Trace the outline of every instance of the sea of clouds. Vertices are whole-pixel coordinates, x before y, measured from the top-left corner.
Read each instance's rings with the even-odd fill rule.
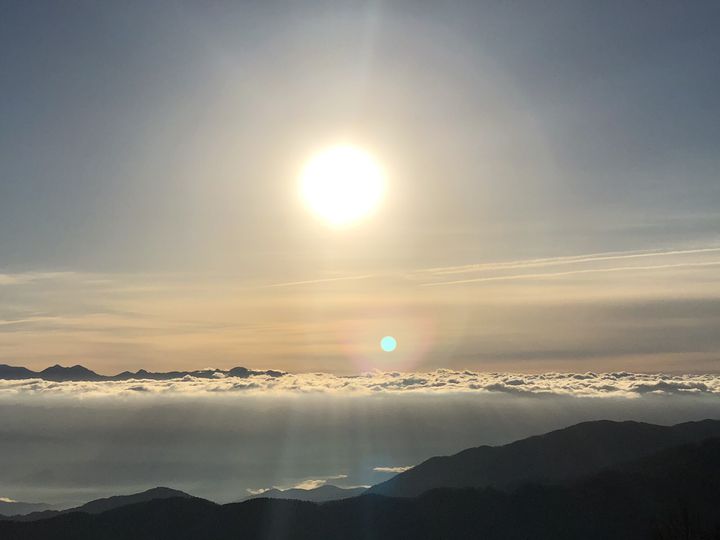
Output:
[[[268,376],[198,378],[190,376],[172,380],[84,381],[55,382],[38,379],[0,381],[0,463],[4,464],[0,497],[60,504],[80,503],[97,497],[136,492],[162,484],[226,503],[272,487],[314,486],[329,483],[347,487],[374,484],[433,456],[452,454],[472,446],[502,444],[587,420],[631,420],[666,424],[720,417],[720,376],[711,374],[565,373],[521,374],[444,370],[428,372],[375,372],[354,376],[309,373]]]
[[[346,376],[323,373],[311,373],[287,374],[277,377],[260,374],[242,378],[225,376],[219,372],[211,379],[189,376],[168,380],[137,379],[122,381],[105,381],[93,382],[77,381],[57,382],[35,379],[13,381],[0,379],[0,396],[39,395],[85,397],[128,396],[141,394],[190,395],[274,394],[326,394],[365,395],[395,393],[480,393],[495,392],[528,395],[555,395],[585,397],[617,397],[634,398],[646,394],[697,394],[720,395],[720,374],[658,374],[622,372],[598,373],[545,373],[539,374],[487,373],[440,369],[435,371],[421,373],[375,372],[354,376]]]

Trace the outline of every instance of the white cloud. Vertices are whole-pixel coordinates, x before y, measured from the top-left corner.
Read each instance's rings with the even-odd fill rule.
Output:
[[[297,489],[310,490],[315,489],[324,485],[327,484],[327,480],[321,479],[313,479],[311,480],[306,480],[295,485],[290,489]]]
[[[404,472],[412,468],[412,466],[397,466],[391,467],[393,466],[384,467],[374,467],[373,470],[377,472],[386,473],[390,473],[395,474]]]
[[[247,488],[246,491],[252,495],[259,495],[266,492],[270,490],[270,488],[258,488],[260,489]]]
[[[278,487],[277,489],[285,490],[290,489],[299,489],[308,490],[315,489],[327,484],[329,481],[333,480],[346,479],[348,475],[340,474],[339,475],[335,475],[312,479],[307,479],[300,482],[294,485],[287,487]]]
[[[282,491],[285,491],[293,489],[312,490],[326,485],[329,481],[334,480],[346,479],[348,475],[342,474],[336,475],[326,476],[319,478],[305,479],[295,484],[283,486],[274,486],[271,488],[257,488],[259,489],[248,488],[247,491],[252,495],[259,495],[274,489]],[[350,486],[353,487],[360,487],[358,486]]]
[[[253,375],[245,378],[227,377],[220,379],[204,379],[186,376],[181,379],[84,382],[79,381],[55,382],[38,379],[18,380],[0,380],[0,397],[31,395],[66,396],[77,398],[90,398],[107,396],[176,395],[194,395],[213,396],[234,395],[312,394],[365,395],[420,393],[507,393],[531,396],[552,395],[584,397],[617,397],[632,398],[647,394],[685,394],[720,395],[720,374],[653,374],[622,372],[598,373],[555,373],[533,374],[509,373],[487,373],[441,369],[430,372],[374,372],[356,376],[344,376],[322,373],[287,374],[280,377]]]

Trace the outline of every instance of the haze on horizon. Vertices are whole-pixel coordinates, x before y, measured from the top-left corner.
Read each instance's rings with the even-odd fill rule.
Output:
[[[165,485],[220,502],[236,501],[274,487],[373,486],[425,460],[483,445],[499,445],[587,420],[631,420],[664,424],[720,418],[720,2],[663,3],[575,0],[508,2],[383,0],[75,2],[5,0],[0,5],[0,464],[0,500],[68,505]],[[36,373],[4,366],[82,365],[104,375],[142,369],[174,375],[99,377],[78,368]],[[582,436],[582,445],[597,455],[597,446]],[[603,435],[624,451],[623,441]]]
[[[85,365],[99,372],[244,367],[306,372],[429,371],[439,368],[526,372],[562,371],[717,372],[720,355],[720,154],[720,40],[717,2],[646,4],[621,2],[484,3],[381,2],[189,3],[3,2],[0,19],[0,362],[40,369],[55,363]],[[384,197],[372,215],[348,227],[333,228],[307,211],[298,192],[298,175],[313,154],[338,144],[354,144],[373,155],[387,175]],[[383,336],[397,337],[397,350],[387,354],[379,348]]]

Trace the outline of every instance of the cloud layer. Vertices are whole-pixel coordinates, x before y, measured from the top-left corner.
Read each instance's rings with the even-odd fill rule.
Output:
[[[665,424],[720,417],[717,376],[640,375],[627,373],[529,375],[454,371],[375,373],[351,378],[318,374],[289,375],[270,380],[263,377],[161,381],[94,382],[0,381],[0,437],[4,469],[2,497],[53,503],[80,502],[123,492],[130,493],[165,484],[201,496],[227,502],[246,497],[249,489],[299,486],[306,482],[348,475],[328,482],[343,487],[373,484],[388,479],[387,469],[420,463],[433,456],[446,455],[484,444],[501,444],[583,421],[600,419],[633,420]]]
[[[374,467],[373,470],[377,472],[395,474],[404,472],[413,467],[411,466],[387,466],[385,467],[382,466],[378,467]]]
[[[39,395],[69,396],[79,398],[110,396],[156,395],[201,395],[328,394],[361,395],[412,393],[501,393],[533,396],[552,395],[587,397],[619,397],[632,398],[647,394],[689,394],[720,395],[720,376],[713,374],[649,374],[625,372],[597,373],[553,373],[535,374],[487,373],[442,369],[426,373],[374,372],[356,376],[342,376],[324,373],[287,374],[279,378],[260,374],[245,378],[231,377],[208,379],[186,376],[180,379],[160,381],[154,380],[141,380],[86,382],[55,382],[36,379],[17,381],[0,380],[0,396]]]

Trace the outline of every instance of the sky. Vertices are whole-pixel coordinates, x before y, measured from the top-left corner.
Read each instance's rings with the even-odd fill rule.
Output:
[[[0,363],[39,369],[55,364],[82,364],[104,375],[126,370],[278,369],[286,375],[86,382],[0,381],[1,498],[69,505],[164,484],[225,503],[270,488],[371,485],[425,459],[484,444],[500,444],[589,419],[634,419],[665,424],[720,416],[720,36],[720,3],[421,1],[66,1],[0,2]],[[345,227],[330,226],[304,204],[298,181],[309,159],[335,145],[351,145],[372,155],[385,177],[384,196],[372,213]],[[396,350],[382,351],[384,336],[396,338]]]
[[[441,368],[538,373],[548,371],[717,372],[720,355],[720,194],[718,143],[720,139],[720,6],[715,2],[649,4],[620,2],[169,2],[6,2],[0,8],[0,362],[40,369],[52,364],[83,364],[100,372],[244,366],[301,372],[430,371]],[[387,194],[371,217],[341,230],[329,227],[302,204],[296,183],[303,164],[320,150],[343,142],[369,151],[387,172]],[[397,337],[398,350],[384,354],[378,345],[385,334]]]

